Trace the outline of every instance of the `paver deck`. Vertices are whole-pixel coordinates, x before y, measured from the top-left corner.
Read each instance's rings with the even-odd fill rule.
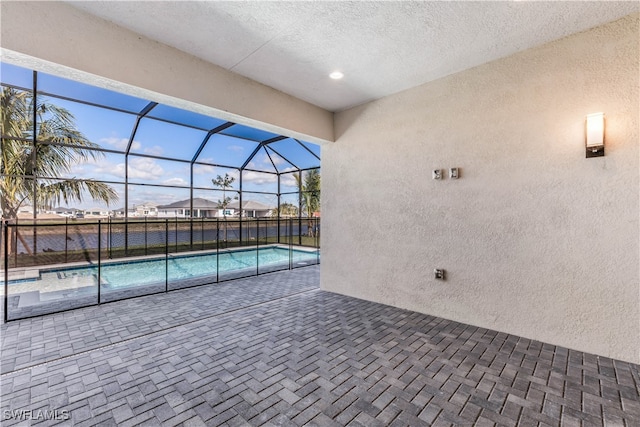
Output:
[[[103,426],[292,425],[345,426],[514,425],[640,425],[640,379],[638,366],[506,334],[318,290],[319,266],[315,266],[107,304],[2,325],[1,425],[54,425]],[[43,420],[57,414],[58,420]]]

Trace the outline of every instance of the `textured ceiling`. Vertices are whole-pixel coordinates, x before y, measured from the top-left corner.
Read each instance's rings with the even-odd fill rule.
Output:
[[[639,10],[640,2],[574,2],[460,2],[446,1],[424,2],[372,2],[366,1],[314,2],[228,2],[158,1],[140,2],[91,1],[87,2],[70,2],[73,6],[152,39],[171,46],[331,111],[339,111],[375,99],[554,40],[616,19]],[[328,74],[335,70],[341,70],[345,76],[340,82],[329,79]]]

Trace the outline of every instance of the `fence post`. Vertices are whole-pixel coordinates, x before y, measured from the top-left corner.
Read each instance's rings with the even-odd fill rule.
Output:
[[[167,217],[165,220],[165,292],[168,292],[168,248],[169,244],[168,240],[169,230],[168,231],[169,224],[169,220]]]
[[[259,275],[259,247],[260,237],[259,230],[260,232],[259,223],[259,219],[260,218],[256,217],[256,266],[256,275]]]
[[[19,230],[18,219],[16,216],[15,221],[15,225],[14,240],[13,244],[14,252],[14,268],[16,268],[18,263],[17,264],[18,252],[18,234]]]
[[[316,246],[317,252],[316,250],[317,258],[317,262],[319,265],[320,261],[320,218],[316,218],[315,232],[316,240]]]
[[[68,239],[69,241],[68,232],[68,217],[66,217],[65,220],[65,263],[69,262],[68,261]]]
[[[34,218],[33,223],[33,264],[37,266],[37,244],[38,246],[37,237],[37,219]],[[35,206],[34,205],[34,210],[36,210]]]
[[[98,223],[98,254],[97,258],[98,264],[98,285],[97,283],[98,289],[98,304],[102,303],[101,302],[101,221],[99,218]]]
[[[4,221],[3,223],[4,241],[3,239],[4,249],[4,323],[8,323],[8,271],[9,267],[8,262],[8,240],[9,238],[8,221]]]
[[[193,251],[193,241],[194,237],[193,232],[194,231],[193,229],[194,223],[193,225],[194,220],[193,213],[192,211],[191,214],[189,218],[190,227],[189,228],[189,250],[192,251]]]
[[[204,229],[205,219],[206,218],[202,217],[201,226],[201,250],[204,250],[205,248],[204,235]]]
[[[292,264],[293,260],[292,261],[292,257],[293,229],[293,220],[291,217],[289,220],[289,234],[288,238],[289,242],[289,270],[293,269],[292,268]]]
[[[220,282],[219,281],[219,238],[220,232],[219,223],[219,219],[220,218],[216,217],[216,283]]]
[[[111,218],[109,215],[108,220],[108,258],[111,259],[112,259],[112,231],[111,222]]]
[[[127,212],[127,206],[125,206],[124,230],[124,256],[127,257],[128,255],[128,236],[129,222],[129,218]]]
[[[144,233],[145,251],[145,256],[148,255],[147,248],[147,236],[148,232],[147,221],[147,217],[145,214],[144,221]]]

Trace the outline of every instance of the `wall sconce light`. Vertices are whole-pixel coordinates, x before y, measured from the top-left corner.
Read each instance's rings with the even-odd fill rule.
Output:
[[[604,113],[594,113],[586,116],[586,156],[587,158],[604,156]]]

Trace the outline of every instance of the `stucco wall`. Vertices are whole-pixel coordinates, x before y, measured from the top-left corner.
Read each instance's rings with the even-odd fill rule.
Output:
[[[636,15],[337,114],[335,125],[337,142],[323,147],[323,222],[321,282],[324,289],[633,362],[640,362],[639,143],[639,27]],[[585,159],[584,118],[589,113],[604,111],[606,119],[606,157]],[[461,167],[461,180],[431,180],[431,169]],[[447,269],[447,281],[434,280],[433,268]]]
[[[151,40],[61,2],[37,1],[0,2],[0,42],[4,61],[65,77],[201,113],[322,144],[333,139],[333,114],[318,107],[165,45]]]

